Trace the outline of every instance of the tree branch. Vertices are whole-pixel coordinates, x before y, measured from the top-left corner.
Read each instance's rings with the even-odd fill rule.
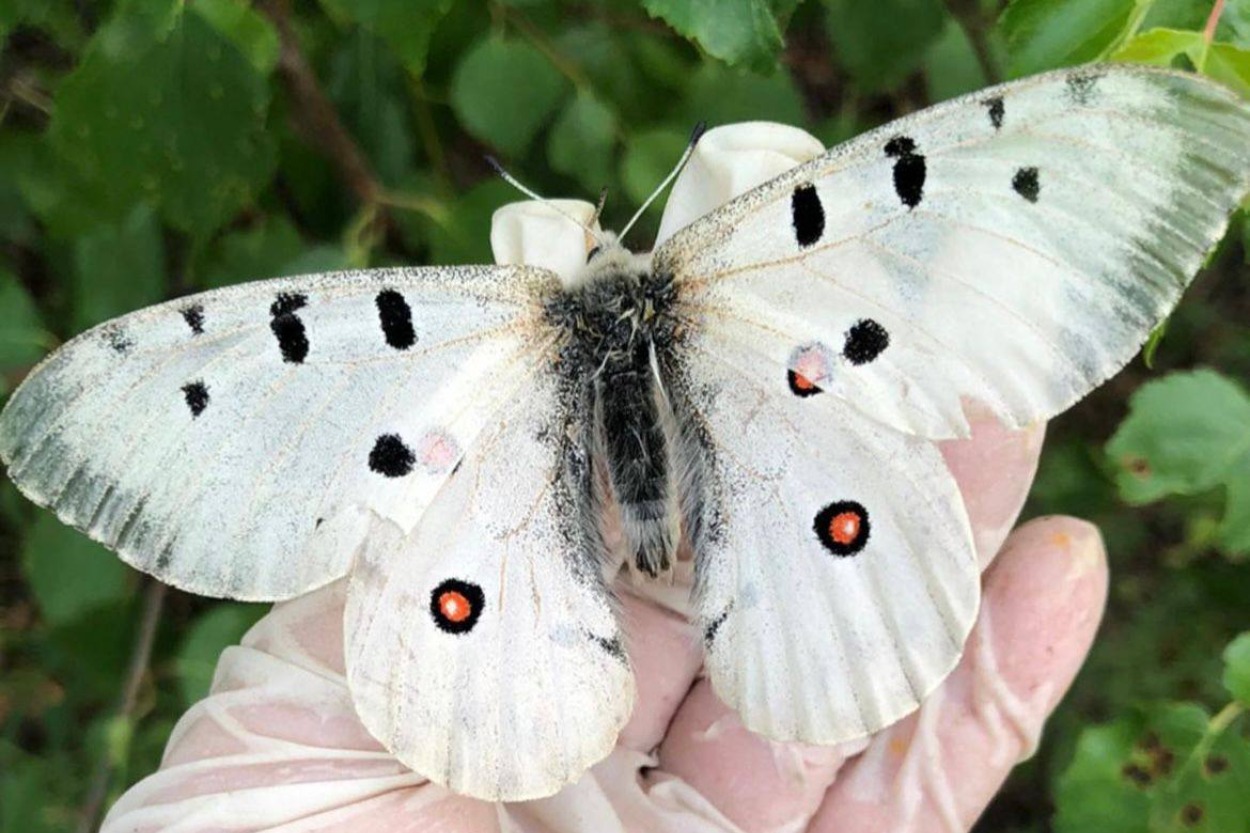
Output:
[[[147,578],[141,620],[123,686],[122,693],[115,717],[117,721],[133,722],[142,682],[149,666],[154,641],[167,588],[162,582]],[[78,827],[78,833],[91,833],[97,829],[112,777],[115,762],[111,749],[106,749],[95,768],[87,799],[84,804]]]
[[[291,117],[295,127],[308,141],[316,146],[333,165],[340,179],[357,200],[366,205],[376,205],[383,190],[365,155],[343,124],[337,112],[321,88],[315,74],[301,50],[289,18],[288,0],[265,0],[257,6],[275,24],[280,40],[280,50],[277,68],[293,104]]]
[[[955,20],[963,30],[969,41],[987,84],[996,84],[1002,80],[989,44],[989,30],[992,24],[984,16],[977,0],[949,0],[948,8]]]

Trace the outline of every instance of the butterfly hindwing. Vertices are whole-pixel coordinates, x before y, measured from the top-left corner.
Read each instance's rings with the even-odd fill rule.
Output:
[[[734,340],[732,331],[715,330],[687,338],[672,376],[675,394],[704,442],[706,494],[696,566],[695,618],[704,638],[707,670],[717,694],[737,711],[747,727],[775,739],[831,744],[871,734],[913,710],[956,664],[979,605],[979,569],[956,485],[933,444],[881,425],[830,396],[806,395],[806,385],[762,363]]]
[[[590,465],[585,452],[586,408],[575,408],[558,375],[549,370],[536,372],[469,451],[409,536],[385,522],[371,531],[351,579],[345,624],[348,681],[364,725],[410,768],[460,793],[491,800],[521,800],[550,794],[609,753],[633,705],[634,682],[599,561],[594,520],[587,512]]]
[[[902,431],[933,438],[965,434],[961,399],[978,399],[1011,426],[1026,424],[1059,413],[1122,366],[1171,308],[1225,228],[1230,213],[1250,185],[1250,109],[1231,92],[1194,75],[1122,65],[1076,68],[1013,82],[918,112],[843,144],[724,205],[674,235],[655,254],[655,271],[674,276],[696,316],[709,328],[734,322],[736,335],[758,358],[802,372],[795,362],[812,346],[830,357],[827,375],[812,383]]]
[[[161,305],[109,322],[73,340],[31,374],[0,416],[0,449],[10,476],[29,497],[112,548],[131,564],[174,585],[204,594],[246,599],[274,599],[294,595],[345,574],[373,512],[409,528],[495,408],[527,374],[536,354],[528,329],[540,297],[557,282],[553,274],[519,267],[385,270],[284,279],[218,290]]]

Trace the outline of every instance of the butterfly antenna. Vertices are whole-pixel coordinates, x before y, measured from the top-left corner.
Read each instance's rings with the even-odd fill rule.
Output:
[[[594,214],[593,214],[590,222],[592,225],[599,220],[606,204],[609,190],[607,186],[604,186],[601,190]]]
[[[699,140],[707,128],[706,122],[701,121],[695,127],[685,150],[678,162],[667,176],[645,201],[626,225],[617,239],[623,239],[652,203],[669,185],[685,167],[693,153]]]
[[[497,159],[490,155],[485,155],[485,162],[507,183],[531,199],[542,203],[550,209],[584,229],[588,234],[592,235],[599,244],[603,245],[605,241],[592,227],[602,208],[603,201],[606,197],[606,188],[602,195],[599,207],[588,223],[584,223],[557,206],[554,202],[540,195],[523,184],[504,169]]]

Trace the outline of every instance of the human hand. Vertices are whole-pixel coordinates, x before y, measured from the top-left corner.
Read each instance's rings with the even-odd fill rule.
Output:
[[[275,607],[219,664],[211,695],[188,711],[173,732],[160,770],[136,785],[116,803],[105,822],[104,833],[151,831],[337,830],[404,831],[593,831],[809,831],[813,833],[959,831],[968,829],[1018,760],[1031,752],[1045,719],[1069,685],[1088,650],[1101,615],[1107,580],[1102,543],[1095,528],[1072,518],[1033,520],[1008,536],[1034,475],[1043,429],[1010,433],[993,423],[975,419],[973,439],[945,444],[942,450],[964,496],[985,574],[982,612],[958,667],[916,713],[865,741],[829,748],[774,743],[747,732],[699,676],[701,646],[681,614],[689,581],[663,587],[620,585],[639,700],[614,752],[574,784],[547,800],[496,805],[457,796],[406,769],[370,737],[355,714],[343,674],[342,626],[344,581]]]

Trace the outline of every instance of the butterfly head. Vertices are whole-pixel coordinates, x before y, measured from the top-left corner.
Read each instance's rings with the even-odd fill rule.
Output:
[[[633,253],[624,246],[615,233],[601,230],[588,248],[585,265],[566,282],[565,289],[575,289],[595,283],[600,283],[621,275],[635,275],[644,274],[650,271],[650,253]]]

